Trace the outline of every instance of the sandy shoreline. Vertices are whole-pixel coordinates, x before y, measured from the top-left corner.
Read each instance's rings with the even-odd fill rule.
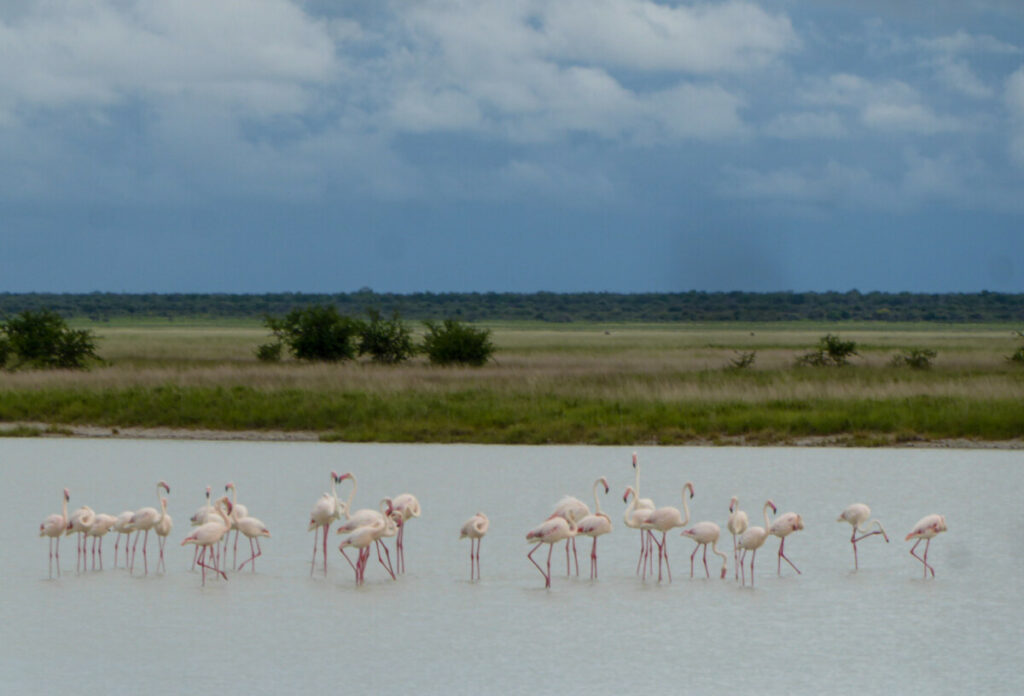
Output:
[[[69,425],[53,426],[44,423],[22,422],[0,423],[0,434],[16,429],[37,430],[40,437],[64,437],[110,439],[156,439],[212,441],[287,442],[320,442],[320,432],[311,431],[247,430],[240,431],[196,429],[124,427],[116,428],[81,425]],[[694,446],[807,447],[849,447],[849,440],[845,436],[799,437],[791,441],[775,443],[748,442],[743,437],[695,441],[687,444]],[[979,441],[964,439],[941,439],[932,441],[920,440],[893,443],[885,447],[915,449],[922,448],[1024,450],[1024,438],[1002,441]],[[656,446],[656,443],[640,443],[644,446]]]

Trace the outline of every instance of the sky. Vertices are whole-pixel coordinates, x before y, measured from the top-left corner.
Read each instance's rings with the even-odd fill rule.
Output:
[[[348,292],[368,287],[379,292],[607,292],[747,291],[1024,292],[1024,3],[1014,0],[741,0],[681,2],[626,0],[6,0],[0,4],[0,292]]]

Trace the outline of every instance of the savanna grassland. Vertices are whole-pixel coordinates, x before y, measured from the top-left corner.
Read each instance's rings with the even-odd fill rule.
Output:
[[[811,439],[837,444],[884,445],[951,439],[1006,442],[1024,439],[1024,367],[1006,360],[1023,342],[1010,325],[980,324],[777,323],[757,324],[602,324],[490,323],[496,358],[484,368],[437,368],[420,358],[400,366],[381,366],[362,361],[337,364],[261,363],[255,358],[255,346],[268,340],[268,332],[257,320],[77,322],[75,326],[93,329],[104,364],[87,371],[0,371],[0,425],[15,434],[36,434],[41,429],[10,424],[45,423],[54,432],[81,424],[109,428],[155,427],[241,431],[313,431],[326,440],[414,442],[673,444],[696,442],[782,444]],[[858,355],[845,367],[794,367],[796,357],[813,349],[827,332],[857,342]],[[890,366],[893,356],[914,347],[938,352],[929,370]],[[730,365],[742,355],[754,353],[754,364],[740,370]]]

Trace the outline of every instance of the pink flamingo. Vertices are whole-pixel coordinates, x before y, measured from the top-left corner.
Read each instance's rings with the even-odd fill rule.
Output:
[[[401,514],[401,520],[396,520],[398,527],[396,543],[396,559],[397,571],[400,575],[405,572],[404,547],[404,537],[407,520],[420,516],[421,512],[420,504],[414,495],[407,493],[403,493],[392,499],[393,509]]]
[[[74,533],[78,535],[76,542],[76,573],[79,569],[79,560],[81,563],[81,569],[86,571],[87,559],[87,548],[86,535],[95,520],[95,513],[89,506],[82,506],[71,514],[68,520],[66,532],[67,536]]]
[[[610,517],[601,511],[599,499],[597,493],[599,485],[603,485],[606,496],[609,491],[609,486],[606,478],[602,476],[593,483],[593,492],[595,503],[595,513],[584,517],[578,522],[578,534],[592,537],[591,564],[591,579],[597,579],[597,561],[596,546],[598,537],[611,532],[612,528]]]
[[[727,524],[727,528],[731,534],[733,539],[734,555],[734,579],[739,580],[739,549],[737,539],[747,528],[749,525],[748,515],[743,510],[739,509],[738,498],[734,495],[730,501],[729,509],[730,513]]]
[[[391,498],[383,498],[379,504],[379,510],[367,509],[360,509],[350,514],[346,513],[347,520],[336,529],[336,534],[352,534],[364,527],[371,527],[375,530],[371,540],[375,543],[379,562],[387,569],[393,580],[397,578],[392,566],[389,551],[382,538],[395,536],[402,521],[402,514],[393,509]],[[382,548],[387,558],[386,564],[381,554]],[[348,544],[359,549],[358,545]]]
[[[197,527],[211,520],[216,514],[210,502],[211,496],[211,487],[206,485],[205,496],[206,501],[204,505],[197,509],[196,513],[190,518],[190,526]],[[194,548],[193,562],[190,570],[194,570],[200,549],[197,544]]]
[[[373,519],[370,523],[358,526],[343,538],[339,546],[339,550],[349,563],[355,572],[356,584],[361,586],[365,581],[365,570],[369,555],[369,546],[374,543],[378,543],[378,560],[393,579],[397,579],[391,567],[385,564],[380,554],[379,541],[384,536],[391,536],[397,534],[397,519],[402,518],[400,513],[392,511],[389,515]],[[348,546],[359,550],[357,561],[354,565],[345,552]]]
[[[632,465],[634,469],[635,479],[632,489],[636,500],[631,513],[629,507],[623,519],[628,527],[640,529],[641,533],[641,548],[636,573],[641,575],[641,567],[645,558],[650,559],[651,542],[653,535],[649,533],[649,528],[645,530],[642,522],[638,522],[636,526],[632,525],[629,517],[644,517],[636,514],[638,510],[654,510],[656,506],[651,498],[640,498],[640,489],[639,484],[640,472],[638,456],[635,451],[632,455]],[[624,503],[626,498],[624,494]]]
[[[135,512],[130,521],[133,528],[136,532],[135,540],[132,546],[131,564],[129,570],[133,574],[135,555],[139,536],[145,531],[143,551],[145,574],[148,574],[147,548],[149,531],[155,527],[163,513],[158,513],[156,509],[151,507],[146,507]],[[170,489],[166,482],[161,480],[157,485],[158,502],[163,499],[159,492],[162,487],[169,495]],[[166,508],[161,504],[162,510]]]
[[[59,542],[66,530],[68,522],[67,515],[67,505],[70,497],[68,488],[63,488],[62,514],[52,514],[46,517],[40,525],[39,532],[40,537],[45,536],[49,538],[49,577],[53,578],[53,562],[56,555],[58,576],[60,576]],[[56,554],[54,541],[56,538]]]
[[[108,514],[102,513],[97,513],[94,520],[86,535],[93,539],[92,550],[92,569],[95,570],[96,564],[97,543],[99,547],[99,562],[100,570],[103,570],[102,559],[102,546],[103,538],[110,530],[116,522],[118,518]]]
[[[871,516],[871,509],[864,503],[854,503],[845,508],[837,518],[837,522],[848,522],[853,528],[850,540],[853,549],[855,560],[855,570],[859,568],[857,549],[856,543],[872,535],[882,534],[887,544],[889,539],[881,523],[877,519],[869,520]],[[869,531],[871,523],[879,528],[874,531]],[[861,537],[856,535],[861,532]],[[862,525],[866,528],[861,529]]]
[[[636,571],[639,575],[643,567],[643,577],[646,578],[647,566],[645,561],[650,560],[650,549],[653,537],[650,532],[649,518],[654,508],[639,508],[640,499],[637,498],[635,489],[628,485],[623,495],[623,502],[630,502],[624,513],[624,522],[627,527],[641,530],[641,552]],[[632,501],[629,500],[632,495]]]
[[[784,553],[784,545],[786,537],[792,533],[804,529],[802,518],[799,514],[792,512],[788,512],[774,519],[768,529],[769,534],[776,536],[780,538],[780,545],[778,551],[778,575],[781,576],[781,563],[784,558],[798,574],[802,573]]]
[[[693,539],[696,543],[694,550],[690,557],[691,563],[691,578],[693,578],[694,570],[694,559],[698,550],[703,546],[703,561],[707,577],[710,578],[706,557],[708,544],[711,544],[712,552],[722,558],[722,564],[720,576],[724,580],[727,570],[727,555],[717,549],[717,544],[720,534],[720,528],[715,522],[705,521],[696,523],[692,528],[681,531],[681,535]]]
[[[688,525],[690,515],[687,504],[686,493],[689,489],[690,499],[695,495],[692,482],[686,482],[682,489],[682,498],[685,515],[685,520],[678,509],[671,506],[658,508],[651,512],[647,522],[653,529],[662,532],[662,538],[659,544],[659,572],[658,581],[662,581],[662,560],[664,560],[669,582],[672,580],[667,551],[667,531],[677,527]]]
[[[768,534],[767,528],[771,526],[768,516],[768,508],[772,508],[772,514],[776,513],[776,505],[769,499],[765,504],[763,510],[765,526],[749,526],[739,537],[738,543],[741,553],[739,560],[741,571],[741,582],[745,587],[745,578],[743,565],[747,551],[752,551],[750,567],[751,575],[751,586],[754,586],[754,563],[756,556],[756,552],[766,541]]]
[[[931,539],[940,533],[948,530],[944,515],[932,514],[923,518],[916,523],[910,533],[905,537],[905,541],[912,539],[918,540],[910,550],[910,554],[923,563],[924,569],[924,578],[928,578],[928,571],[930,570],[934,579],[935,573],[934,568],[928,564],[927,557]],[[927,540],[923,558],[914,553],[921,540]]]
[[[235,531],[233,553],[233,569],[237,569],[237,548],[239,536],[239,531],[237,527],[237,520],[249,515],[247,507],[236,502],[236,488],[234,482],[228,482],[225,486],[225,491],[231,490],[232,496],[232,500],[231,529]],[[225,555],[227,539],[225,539]]]
[[[159,557],[157,571],[159,572],[161,568],[166,571],[164,556],[164,551],[166,540],[170,533],[173,527],[173,521],[171,517],[167,512],[167,498],[160,497],[161,509],[161,515],[154,527],[154,531],[157,536],[159,552]]]
[[[538,542],[527,555],[529,559],[537,568],[545,578],[545,588],[551,588],[551,573],[550,569],[552,552],[554,544],[568,539],[577,533],[577,528],[574,520],[553,515],[540,525],[529,531],[526,536],[527,542]],[[547,570],[546,573],[531,555],[544,543],[549,544],[549,550],[547,562]]]
[[[212,549],[225,535],[229,531],[231,524],[229,516],[232,510],[232,505],[227,496],[223,496],[214,503],[214,508],[218,519],[209,521],[200,526],[183,540],[180,545],[193,544],[202,548],[201,549],[197,563],[202,569],[202,585],[205,586],[205,572],[208,568],[218,573],[226,580],[228,579],[225,573],[220,569],[218,559]],[[213,562],[212,566],[206,563],[208,553]]]
[[[250,543],[251,557],[245,561],[239,566],[240,572],[246,563],[252,563],[251,569],[254,573],[254,559],[262,555],[258,537],[269,537],[271,536],[269,531],[262,521],[252,516],[248,516],[236,520],[236,527],[242,534],[246,536]]]
[[[459,538],[470,538],[471,582],[474,578],[474,569],[475,571],[475,579],[480,580],[480,575],[479,556],[480,542],[489,529],[489,520],[485,514],[481,512],[477,512],[473,517],[468,520],[462,525]]]
[[[129,542],[134,528],[131,522],[134,512],[127,510],[119,514],[115,523],[113,529],[118,535],[115,541],[115,568],[117,567],[118,547],[122,536],[127,537],[125,540],[126,560],[126,569],[129,564]]]
[[[590,511],[587,505],[573,496],[565,495],[556,505],[552,515],[560,517],[567,520],[571,519],[577,522],[590,515]],[[569,557],[570,546],[575,561],[576,575],[579,576],[578,561],[578,557],[575,542],[575,536],[566,539],[566,546],[567,578],[571,573],[571,569]]]
[[[323,541],[324,576],[327,574],[327,537],[331,523],[341,518],[343,511],[348,508],[339,501],[336,492],[336,485],[342,480],[337,473],[331,471],[331,492],[323,494],[314,505],[311,512],[308,531],[315,530],[313,552],[310,575],[312,576],[316,565],[317,542],[322,529]]]

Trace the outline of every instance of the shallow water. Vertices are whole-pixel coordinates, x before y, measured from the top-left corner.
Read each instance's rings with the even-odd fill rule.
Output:
[[[697,692],[819,693],[858,688],[867,693],[1018,693],[1017,661],[1024,631],[1017,496],[1024,486],[1021,452],[957,450],[641,448],[642,495],[679,507],[682,482],[693,480],[692,521],[711,519],[723,526],[723,547],[732,548],[724,527],[730,495],[737,495],[755,525],[765,498],[802,514],[807,529],[787,539],[786,552],[804,573],[776,575],[776,540],[769,540],[758,556],[756,590],[729,581],[689,575],[690,540],[670,535],[673,582],[642,581],[634,573],[639,536],[622,525],[622,491],[633,480],[629,448],[448,446],[0,439],[3,505],[0,682],[5,693],[110,693],[123,687],[166,695],[194,689],[273,693],[316,690],[417,688],[425,693],[575,693],[673,687]],[[359,588],[332,535],[328,576],[309,574],[313,535],[305,530],[311,506],[329,484],[330,470],[355,472],[359,486],[353,507],[374,507],[382,496],[414,492],[424,514],[409,524],[406,541],[407,573],[393,582],[373,560]],[[167,479],[175,527],[167,547],[167,572],[144,575],[111,568],[114,534],[104,541],[106,571],[75,573],[74,539],[61,542],[63,576],[47,579],[47,539],[36,536],[42,518],[60,509],[62,487],[71,488],[71,510],[83,504],[112,514],[157,503],[155,482]],[[228,582],[188,571],[193,549],[179,546],[207,484],[220,491],[229,479],[237,484],[239,499],[272,530],[254,574],[229,572]],[[607,475],[613,491],[600,499],[616,528],[599,543],[600,581],[588,580],[589,540],[580,540],[580,578],[565,578],[564,556],[556,549],[551,590],[526,558],[525,531],[545,518],[561,494],[572,493],[592,505],[591,483]],[[848,525],[834,522],[843,506],[866,501],[891,534],[888,546],[877,535],[860,543],[861,571],[854,573]],[[926,581],[902,537],[919,518],[931,512],[945,513],[950,531],[934,540],[929,557],[938,577]],[[457,540],[460,524],[478,510],[488,513],[492,529],[481,544],[482,581],[469,583],[468,542]]]

